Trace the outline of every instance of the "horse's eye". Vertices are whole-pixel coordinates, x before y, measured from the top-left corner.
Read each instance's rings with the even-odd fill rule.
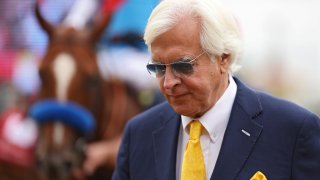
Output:
[[[51,70],[50,72],[49,68],[43,67],[41,67],[38,72],[39,77],[42,82],[47,81],[48,81],[50,76]]]
[[[47,86],[47,82],[49,81],[48,78],[48,72],[46,70],[41,68],[42,69],[39,69],[38,73],[42,88],[43,88]]]
[[[43,80],[44,74],[44,70],[43,69],[39,69],[38,74],[41,80]]]

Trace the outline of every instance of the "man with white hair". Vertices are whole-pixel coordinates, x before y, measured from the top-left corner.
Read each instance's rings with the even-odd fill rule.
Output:
[[[290,102],[248,88],[231,73],[237,68],[236,62],[241,46],[239,28],[233,15],[224,7],[214,0],[164,0],[153,10],[146,27],[144,37],[152,56],[152,60],[147,64],[147,69],[151,75],[157,78],[161,91],[167,101],[150,109],[130,120],[126,127],[119,153],[113,180],[171,180],[175,179],[190,180],[228,180],[237,179],[242,180],[273,179],[316,179],[320,177],[320,120],[316,115]]]

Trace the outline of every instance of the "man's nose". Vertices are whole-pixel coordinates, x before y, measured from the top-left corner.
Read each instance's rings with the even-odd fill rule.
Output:
[[[175,74],[170,66],[167,66],[166,69],[165,74],[163,78],[164,78],[164,88],[166,89],[170,89],[174,87],[176,85],[180,83],[181,83],[181,79]]]

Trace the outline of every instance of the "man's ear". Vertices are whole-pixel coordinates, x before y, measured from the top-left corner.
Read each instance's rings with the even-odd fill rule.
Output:
[[[225,53],[221,55],[218,62],[219,62],[220,68],[221,73],[227,73],[229,69],[230,62],[231,60],[230,61],[230,56],[229,54],[225,54]]]

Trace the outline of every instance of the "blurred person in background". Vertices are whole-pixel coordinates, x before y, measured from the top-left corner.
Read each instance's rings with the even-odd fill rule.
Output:
[[[167,101],[150,109],[130,120],[126,127],[120,147],[115,171],[113,175],[113,180],[176,179],[217,179],[222,180],[241,179],[316,179],[320,177],[320,119],[313,113],[288,101],[249,88],[232,74],[237,68],[236,62],[241,48],[241,41],[238,24],[231,12],[214,0],[164,0],[153,10],[146,27],[144,37],[152,56],[152,60],[147,64],[147,69],[157,80],[161,91]]]

